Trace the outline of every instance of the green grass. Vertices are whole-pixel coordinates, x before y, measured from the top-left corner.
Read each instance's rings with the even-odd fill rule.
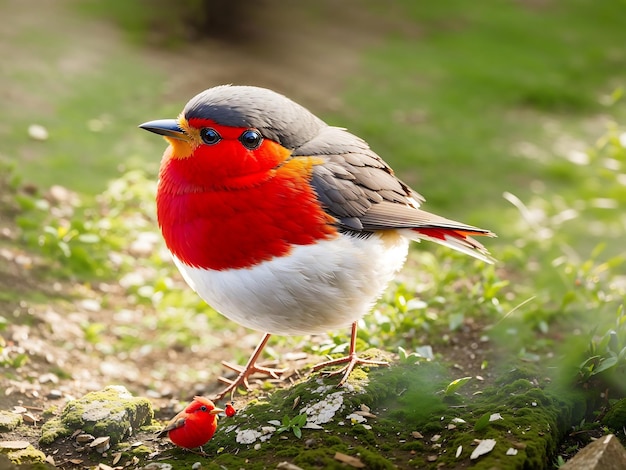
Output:
[[[69,11],[62,17],[49,19],[59,30],[48,27],[41,32],[41,24],[35,21],[16,29],[5,28],[1,37],[16,46],[9,50],[8,62],[0,81],[8,91],[7,110],[0,119],[0,133],[3,157],[15,161],[24,180],[46,188],[54,184],[60,184],[80,193],[93,196],[104,190],[108,181],[118,176],[123,169],[141,167],[155,173],[165,144],[158,139],[144,139],[136,125],[163,113],[177,114],[179,105],[166,103],[161,99],[166,76],[144,61],[139,50],[122,42],[113,29],[96,28],[93,36],[83,38],[78,35],[82,22],[97,25],[92,18],[81,17]],[[30,124],[41,124],[48,130],[49,138],[44,141],[33,140],[27,135]],[[58,8],[52,14],[59,15]]]

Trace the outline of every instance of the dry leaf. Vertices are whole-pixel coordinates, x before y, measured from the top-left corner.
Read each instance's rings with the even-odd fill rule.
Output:
[[[479,457],[492,451],[496,444],[496,440],[492,439],[486,439],[482,440],[474,450],[470,456],[471,461]]]
[[[80,443],[89,443],[95,440],[95,438],[93,435],[89,434],[81,434],[77,436],[76,437],[76,441]]]
[[[97,437],[93,442],[90,443],[90,447],[95,447],[101,445],[110,441],[110,437],[108,436]]]
[[[336,452],[334,458],[335,460],[339,461],[355,468],[363,468],[367,467],[363,463],[359,458],[350,456],[346,454],[340,452]]]
[[[291,463],[285,461],[278,463],[276,469],[287,470],[303,470],[302,468],[295,465]]]
[[[95,448],[99,453],[103,453],[110,448],[110,437],[108,436],[104,436],[96,439],[88,445],[90,446],[88,447]]]
[[[15,441],[4,441],[0,442],[0,448],[8,449],[13,450],[18,450],[27,448],[30,444],[28,441],[23,441],[17,440]]]
[[[32,413],[29,412],[22,414],[24,422],[28,424],[36,424],[38,420]]]

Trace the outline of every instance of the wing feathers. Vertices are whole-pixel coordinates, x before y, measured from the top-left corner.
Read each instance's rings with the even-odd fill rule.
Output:
[[[454,221],[423,211],[418,207],[425,199],[396,177],[391,169],[364,141],[342,129],[329,127],[321,129],[317,137],[294,151],[293,156],[315,156],[324,158],[324,164],[314,166],[311,182],[324,209],[337,220],[339,227],[349,231],[372,232],[383,230],[411,230],[409,236],[414,239],[427,239],[470,255],[489,263],[494,262],[484,246],[470,237],[471,235],[482,236],[496,236],[489,231]]]

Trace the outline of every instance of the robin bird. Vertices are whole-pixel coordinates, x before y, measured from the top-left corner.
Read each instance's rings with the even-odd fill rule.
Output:
[[[338,385],[343,385],[356,364],[383,365],[387,363],[360,358],[355,351],[358,320],[369,311],[406,260],[410,241],[424,239],[439,243],[489,263],[494,262],[486,248],[470,236],[495,236],[490,231],[453,221],[420,209],[424,198],[395,176],[393,170],[360,138],[342,128],[330,126],[303,107],[283,95],[260,87],[223,85],[205,90],[190,100],[178,118],[146,122],[139,127],[163,136],[169,144],[162,158],[156,199],[158,222],[169,251],[186,282],[205,301],[228,319],[266,334],[244,367],[223,363],[239,374],[233,381],[219,378],[229,386],[216,396],[220,399],[240,385],[248,386],[248,376],[257,371],[277,378],[280,371],[255,365],[271,334],[286,335],[318,334],[352,325],[348,356],[319,364],[314,370],[346,364],[332,374],[344,374]]]
[[[204,397],[196,396],[190,404],[182,411],[169,421],[165,428],[158,433],[157,437],[168,437],[176,445],[188,449],[200,448],[212,438],[217,428],[218,414],[225,411],[216,407],[212,401]]]

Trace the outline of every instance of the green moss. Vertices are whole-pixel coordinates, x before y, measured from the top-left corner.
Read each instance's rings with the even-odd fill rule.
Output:
[[[51,406],[50,406],[43,411],[43,416],[46,417],[51,417],[58,413],[58,407],[57,405],[53,405]]]
[[[550,460],[560,437],[580,415],[576,410],[577,396],[566,388],[562,390],[549,382],[542,384],[528,371],[509,367],[498,385],[484,388],[481,394],[460,398],[465,406],[459,407],[446,401],[440,392],[451,379],[444,367],[436,363],[397,365],[365,371],[367,378],[362,387],[336,389],[336,380],[314,376],[285,390],[277,390],[265,401],[255,400],[233,417],[221,420],[217,434],[203,449],[212,456],[215,467],[258,469],[272,467],[278,462],[286,460],[304,468],[346,468],[334,458],[336,452],[359,457],[370,468],[416,467],[434,470],[439,465],[449,468],[472,464],[472,468],[543,469]],[[283,416],[293,417],[305,408],[327,400],[339,392],[343,404],[330,421],[321,424],[322,430],[302,428],[302,439],[290,435],[284,439],[285,434],[272,434],[255,450],[256,442],[249,444],[236,443],[237,430],[261,430],[271,420],[282,420]],[[476,439],[492,438],[497,441],[496,448],[489,454],[470,462],[469,457]],[[368,429],[361,424],[352,424],[346,416],[361,409],[361,404],[366,404],[377,418],[367,418]],[[504,420],[493,421],[480,431],[474,431],[475,422],[482,416],[500,412]],[[174,448],[177,469],[188,461],[184,453]],[[451,430],[447,427],[455,417],[463,418],[467,424],[458,423]],[[506,452],[511,446],[519,450],[516,456],[507,456]],[[454,456],[459,445],[463,447],[463,454],[458,459]],[[424,439],[414,439],[412,431],[422,432]],[[438,456],[435,462],[427,461],[426,456]],[[436,433],[440,436],[437,441],[430,440]],[[298,396],[300,400],[294,409],[293,404]]]
[[[0,452],[6,453],[6,454],[11,462],[17,465],[21,465],[27,463],[41,463],[45,462],[45,454],[31,445],[23,449],[16,450],[12,451],[8,451],[8,453],[6,449],[0,449]]]
[[[0,410],[0,432],[9,432],[14,430],[22,424],[23,420],[21,415],[2,410]]]
[[[382,456],[376,452],[371,451],[363,447],[359,446],[355,450],[358,456],[368,469],[376,470],[395,469],[396,467],[393,463],[386,458]]]
[[[163,425],[163,424],[158,421],[154,420],[153,419],[150,423],[140,427],[138,431],[149,433],[156,433],[162,430],[164,426]]]
[[[152,449],[145,445],[141,445],[131,449],[131,454],[138,456],[145,455],[149,455],[152,451]]]
[[[332,469],[345,468],[345,465],[334,459],[335,454],[338,452],[344,453],[348,455],[354,455],[354,450],[350,449],[344,445],[339,446],[327,447],[320,447],[302,452],[294,459],[293,463],[304,468],[325,468]]]
[[[71,433],[71,429],[64,425],[60,418],[53,418],[44,423],[41,429],[41,436],[38,442],[42,445],[49,445],[53,443],[58,438],[67,436]]]
[[[400,450],[401,449],[405,451],[423,451],[425,448],[423,441],[419,441],[413,440],[415,441],[407,442],[405,443],[400,446]]]
[[[602,422],[607,426],[613,430],[618,431],[623,430],[626,426],[626,398],[618,401],[611,407],[605,416]]]

